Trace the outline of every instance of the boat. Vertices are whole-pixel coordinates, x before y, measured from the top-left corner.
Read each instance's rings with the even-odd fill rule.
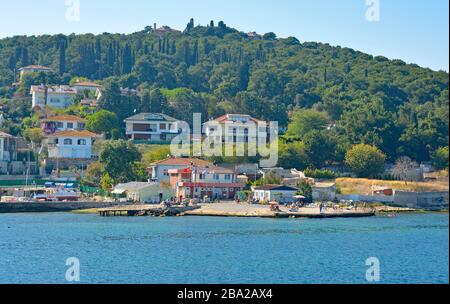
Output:
[[[59,185],[61,186],[46,188],[36,193],[32,196],[34,201],[45,202],[52,202],[73,201],[77,201],[81,198],[81,193],[74,188],[68,187],[64,185]]]

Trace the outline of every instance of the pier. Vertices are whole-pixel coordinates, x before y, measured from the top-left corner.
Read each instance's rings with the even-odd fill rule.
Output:
[[[119,206],[110,208],[106,208],[98,209],[99,215],[104,217],[117,216],[178,216],[183,214],[188,211],[192,211],[201,207],[196,206],[188,207],[181,206],[163,207],[160,205],[128,205],[124,206]]]

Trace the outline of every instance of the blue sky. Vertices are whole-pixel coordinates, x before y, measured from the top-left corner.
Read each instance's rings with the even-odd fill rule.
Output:
[[[303,41],[318,41],[348,47],[375,55],[382,55],[392,59],[401,59],[409,63],[414,63],[437,70],[449,70],[449,0],[380,0],[380,21],[370,22],[366,21],[367,0],[218,0],[129,0],[125,1],[109,0],[80,0],[80,21],[70,22],[66,21],[67,0],[4,0],[0,6],[0,36],[54,34],[118,32],[130,34],[156,22],[160,25],[168,25],[182,30],[192,16],[197,24],[207,24],[211,20],[222,20],[228,25],[243,31],[274,32],[280,37],[294,36]]]

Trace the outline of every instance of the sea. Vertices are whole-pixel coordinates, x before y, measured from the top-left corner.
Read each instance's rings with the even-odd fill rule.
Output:
[[[392,217],[382,216],[363,218],[310,219],[287,219],[208,217],[101,217],[95,214],[53,213],[27,213],[23,214],[0,214],[0,284],[189,284],[397,284],[430,283],[449,284],[449,213],[419,213],[403,214]]]

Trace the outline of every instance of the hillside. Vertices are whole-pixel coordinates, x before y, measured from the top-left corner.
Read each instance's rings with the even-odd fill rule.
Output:
[[[194,27],[192,20],[183,32],[154,33],[150,26],[143,31],[127,35],[119,34],[51,36],[5,38],[0,40],[0,105],[7,121],[2,129],[19,135],[23,130],[22,119],[30,114],[28,94],[29,85],[38,83],[67,84],[75,77],[83,77],[103,83],[105,87],[105,101],[100,106],[117,114],[120,120],[132,114],[135,109],[139,111],[165,112],[179,119],[192,121],[192,112],[202,112],[205,119],[232,112],[248,114],[262,119],[279,121],[282,126],[287,126],[292,113],[300,109],[310,108],[327,114],[336,127],[326,135],[332,139],[336,153],[329,161],[342,161],[342,154],[351,144],[363,142],[378,146],[392,160],[405,154],[418,161],[429,160],[433,152],[440,147],[448,146],[448,73],[434,71],[400,61],[372,56],[349,48],[335,47],[326,44],[300,41],[293,37],[279,40],[273,32],[254,37],[223,24]],[[49,75],[34,75],[26,78],[17,89],[10,87],[15,79],[15,69],[31,64],[50,66],[55,72]],[[117,96],[117,87],[140,89],[144,93],[140,96]]]

